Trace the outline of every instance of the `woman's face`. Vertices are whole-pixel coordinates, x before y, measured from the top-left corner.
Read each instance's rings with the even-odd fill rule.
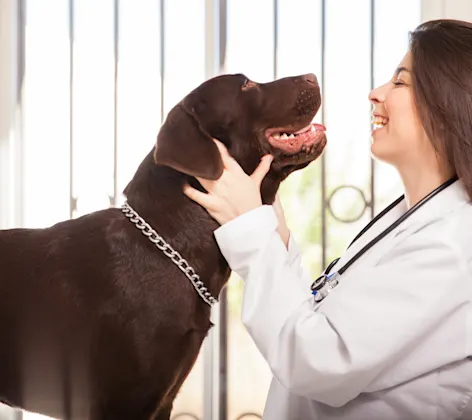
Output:
[[[411,66],[411,55],[407,53],[400,64],[389,82],[375,89],[370,93],[369,98],[373,105],[373,122],[376,128],[372,131],[372,139],[371,152],[374,157],[391,164],[399,168],[406,165],[417,164],[425,157],[429,157],[433,151],[432,144],[428,139],[415,110],[412,87]]]

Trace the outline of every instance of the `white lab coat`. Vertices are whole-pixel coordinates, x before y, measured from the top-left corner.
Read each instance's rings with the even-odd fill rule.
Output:
[[[292,237],[287,251],[276,232],[277,220],[272,206],[264,206],[243,215],[216,230],[215,237],[231,268],[243,278],[245,283],[241,320],[273,372],[273,377],[264,412],[264,420],[309,420],[313,419],[374,420],[433,420],[472,419],[472,207],[461,184],[458,180],[429,201],[361,257],[339,278],[340,283],[328,297],[318,305],[314,304],[310,289],[312,279],[303,273],[299,252]],[[350,247],[331,272],[341,267],[364,245],[407,211],[402,201]]]

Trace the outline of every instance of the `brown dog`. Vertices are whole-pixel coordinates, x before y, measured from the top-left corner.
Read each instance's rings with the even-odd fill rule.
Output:
[[[322,153],[327,140],[322,127],[310,124],[320,106],[321,98],[316,77],[312,74],[260,84],[250,81],[243,75],[223,75],[207,81],[183,99],[169,114],[159,133],[156,147],[143,161],[125,191],[129,204],[192,267],[185,272],[186,264],[153,234],[144,229],[150,238],[144,236],[136,224],[143,224],[130,210],[108,209],[63,222],[46,229],[19,229],[0,231],[0,400],[9,404],[63,419],[128,420],[169,419],[174,398],[193,365],[210,327],[210,304],[216,298],[229,277],[230,271],[215,242],[213,234],[218,225],[202,208],[187,198],[181,190],[185,182],[198,187],[194,175],[215,180],[222,174],[222,162],[212,138],[220,139],[247,173],[253,173],[262,155],[271,152],[275,162],[260,188],[264,203],[272,203],[280,182],[292,172],[306,166]]]

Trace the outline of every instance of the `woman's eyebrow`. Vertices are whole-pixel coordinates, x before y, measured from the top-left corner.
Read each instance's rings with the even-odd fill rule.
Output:
[[[410,72],[410,70],[408,68],[404,67],[398,67],[395,72],[395,76],[397,76],[402,72]]]

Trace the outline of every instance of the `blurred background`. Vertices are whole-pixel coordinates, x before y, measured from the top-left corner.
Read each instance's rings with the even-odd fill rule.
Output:
[[[253,81],[264,82],[286,76],[314,72],[320,80],[324,101],[316,120],[328,126],[329,147],[322,158],[283,183],[281,195],[289,224],[304,253],[304,263],[315,278],[327,262],[339,255],[358,231],[389,202],[401,194],[398,177],[389,166],[373,162],[370,155],[371,106],[366,98],[373,87],[387,81],[407,50],[408,32],[425,20],[449,16],[472,21],[472,2],[465,0],[0,0],[0,227],[43,227],[123,202],[122,191],[146,153],[153,147],[159,127],[172,107],[193,88],[216,74],[243,72]],[[172,419],[249,420],[261,418],[271,377],[270,371],[239,321],[243,282],[233,275],[215,312],[216,325],[205,343],[198,360],[177,399]],[[0,419],[45,419],[35,414],[14,411],[0,406]]]

